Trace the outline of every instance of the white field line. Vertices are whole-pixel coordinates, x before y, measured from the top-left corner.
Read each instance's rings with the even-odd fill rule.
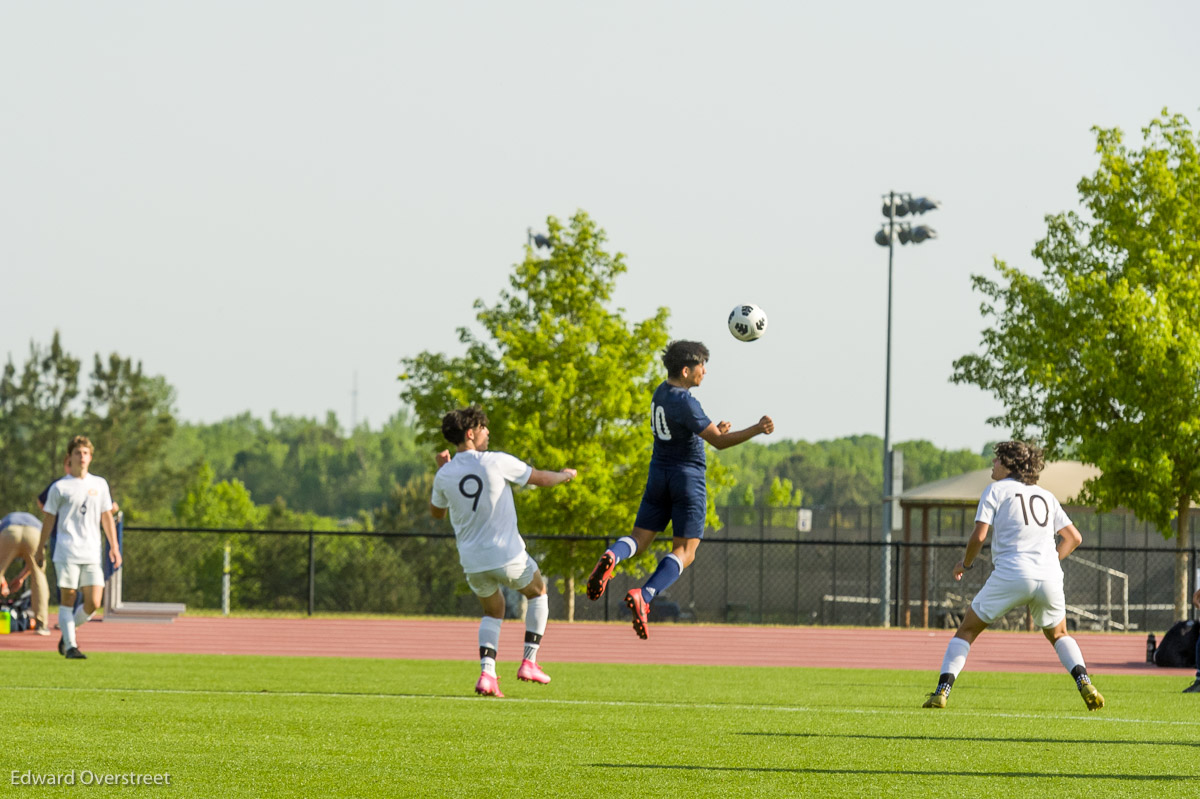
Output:
[[[1116,717],[1102,713],[1076,714],[1069,715],[949,710],[931,713],[923,708],[880,708],[874,709],[770,705],[664,702],[650,701],[543,699],[507,697],[501,700],[487,700],[487,704],[494,706],[514,704],[646,708],[673,710],[695,710],[761,712],[768,713],[817,713],[825,715],[911,715],[1044,720],[1086,720],[1090,722],[1122,724],[1148,724],[1162,726],[1200,727],[1200,720],[1165,720],[1158,718],[1145,719]],[[209,696],[362,699],[444,702],[485,702],[478,696],[362,693],[326,691],[216,690],[199,689],[60,687],[34,686],[5,686],[5,690],[37,692],[120,693],[154,695],[186,695]]]

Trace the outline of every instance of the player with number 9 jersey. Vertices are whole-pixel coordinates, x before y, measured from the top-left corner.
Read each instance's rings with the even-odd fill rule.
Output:
[[[442,419],[442,435],[457,448],[452,458],[448,450],[439,453],[430,503],[431,515],[439,520],[449,514],[467,584],[480,600],[483,612],[479,633],[481,675],[474,688],[477,694],[503,698],[495,668],[501,624],[507,606],[501,587],[517,591],[528,600],[525,617],[526,629],[523,658],[517,673],[518,680],[544,684],[551,681],[536,661],[548,619],[548,602],[546,585],[535,560],[527,553],[518,526],[511,485],[549,487],[568,482],[576,476],[574,468],[552,472],[540,470],[509,454],[489,451],[490,436],[487,415],[477,405],[448,412]]]
[[[435,507],[447,508],[456,539],[460,562],[465,572],[481,572],[501,567],[525,551],[525,543],[519,533],[511,485],[525,486],[532,472],[532,466],[507,453],[468,450],[456,453],[449,463],[439,469],[434,479],[431,502]]]

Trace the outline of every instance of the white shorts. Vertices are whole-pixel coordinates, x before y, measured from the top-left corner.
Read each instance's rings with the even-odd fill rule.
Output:
[[[1065,618],[1066,608],[1062,577],[1043,579],[1014,576],[999,576],[993,573],[971,603],[971,607],[982,621],[989,625],[1017,606],[1028,604],[1034,625],[1042,629],[1055,627]]]
[[[62,564],[55,562],[55,569],[58,587],[72,590],[88,586],[104,586],[103,570],[100,564],[82,564],[70,563]]]
[[[502,585],[520,591],[531,583],[535,574],[538,570],[538,566],[534,559],[526,552],[499,568],[481,572],[466,572],[465,576],[469,586],[476,595],[482,598],[491,597]]]

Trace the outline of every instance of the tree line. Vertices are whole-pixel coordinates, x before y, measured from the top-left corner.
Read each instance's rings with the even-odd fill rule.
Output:
[[[118,354],[93,357],[89,374],[54,333],[48,345],[34,343],[21,365],[9,358],[0,381],[0,513],[38,510],[34,498],[62,471],[66,444],[74,434],[87,434],[96,446],[95,472],[107,478],[129,524],[170,526],[427,531],[434,525],[427,512],[436,451],[446,444],[422,430],[411,412],[401,409],[376,429],[364,424],[347,432],[333,412],[320,419],[273,414],[265,420],[246,413],[213,423],[179,421],[174,408],[175,392],[165,377],[144,374],[141,364]],[[709,457],[721,466],[723,483],[716,488],[715,504],[826,507],[877,503],[881,494],[882,440],[877,436],[862,435],[817,442],[782,440],[766,444],[754,442]],[[988,452],[944,451],[926,440],[897,444],[905,454],[905,485],[912,486],[986,466]],[[631,519],[641,486],[630,482],[616,502],[628,518],[614,517],[609,533],[622,530]],[[547,458],[535,443],[509,438],[500,447],[536,463]],[[630,432],[630,446],[637,458],[647,454],[648,431],[638,428]],[[605,460],[597,457],[592,472],[605,471]],[[572,532],[569,518],[556,526]]]
[[[226,529],[341,531],[449,532],[448,524],[430,519],[428,509],[436,451],[446,445],[410,411],[400,410],[376,429],[364,424],[347,432],[332,412],[322,419],[273,414],[264,420],[247,413],[209,424],[177,419],[174,390],[164,376],[146,374],[139,363],[124,355],[93,356],[89,372],[55,332],[48,344],[32,343],[23,363],[9,357],[0,384],[0,513],[38,510],[34,497],[62,472],[66,442],[77,433],[88,435],[96,446],[95,472],[107,478],[129,525]],[[882,442],[877,436],[857,436],[822,442],[777,441],[765,446],[754,442],[712,456],[713,505],[827,506],[873,503],[880,497]],[[323,539],[319,580],[351,607],[367,592],[392,591],[396,597],[372,597],[372,603],[442,612],[460,577],[453,552],[422,538],[373,542],[344,537]],[[600,525],[585,526],[568,512],[548,520],[525,510],[537,492],[521,491],[522,529],[530,533],[617,534],[631,525],[644,474],[611,462],[612,441],[597,437],[583,482],[590,503],[601,497],[610,506]],[[236,606],[301,609],[295,578],[272,568],[282,560],[305,561],[299,543],[280,536],[223,535],[231,544]],[[172,586],[167,593],[205,607],[219,605],[220,548],[177,536],[167,539],[133,538],[155,565],[153,579]],[[947,452],[920,440],[899,445],[906,453],[906,484],[913,485],[982,466],[986,459],[969,451]],[[501,447],[538,464],[555,455],[555,447],[531,438],[527,427],[522,435],[505,435]],[[620,435],[631,463],[647,462],[651,437],[643,426],[631,424]],[[370,587],[354,567],[368,556],[391,565],[393,587]],[[595,421],[578,411],[564,414],[594,432]],[[562,556],[582,563],[595,555],[586,547]],[[555,566],[549,546],[540,555]],[[413,586],[430,586],[424,598]],[[134,583],[146,589],[149,574]]]

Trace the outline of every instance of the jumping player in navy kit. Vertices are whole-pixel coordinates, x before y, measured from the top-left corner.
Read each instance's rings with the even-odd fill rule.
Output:
[[[662,559],[642,588],[629,590],[624,601],[633,613],[633,629],[642,640],[648,638],[648,608],[654,597],[670,586],[693,560],[704,531],[706,515],[705,441],[719,450],[734,446],[759,435],[774,432],[773,419],[764,415],[756,425],[731,433],[729,422],[712,423],[690,391],[704,380],[709,352],[701,342],[675,341],[668,345],[661,358],[669,377],[656,388],[651,405],[654,440],[648,479],[632,532],[604,552],[587,581],[587,595],[592,601],[601,598],[617,564],[651,545],[657,533],[663,532],[669,522],[673,525],[672,552]]]

